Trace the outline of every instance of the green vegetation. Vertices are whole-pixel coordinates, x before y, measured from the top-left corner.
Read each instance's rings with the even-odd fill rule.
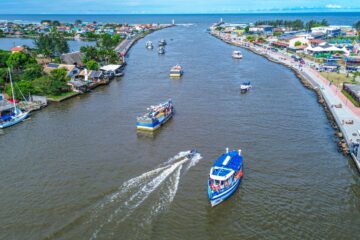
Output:
[[[295,47],[300,46],[303,44],[299,41],[296,41],[294,44]]]
[[[65,39],[63,35],[58,33],[55,31],[48,34],[41,34],[34,42],[35,45],[39,53],[40,53],[47,57],[54,57],[59,56],[64,53],[68,53],[69,51],[69,46],[66,39]]]
[[[214,29],[217,31],[221,31],[225,29],[224,28],[220,26],[218,26]]]
[[[68,79],[66,69],[56,69],[47,74],[43,71],[43,67],[36,62],[35,58],[28,54],[23,52],[11,53],[7,51],[0,51],[0,89],[5,91],[8,95],[11,95],[11,90],[9,80],[8,68],[12,69],[12,75],[14,83],[14,87],[15,97],[18,99],[30,94],[47,95],[59,95],[70,90],[70,88],[67,84]]]
[[[90,60],[86,62],[86,68],[89,70],[99,70],[100,66],[99,65],[96,61],[92,60]]]
[[[342,92],[344,96],[348,98],[353,104],[354,106],[359,107],[360,107],[360,106],[359,102],[354,99],[349,93],[344,90],[340,91]]]
[[[257,21],[255,24],[256,26],[261,25],[269,25],[275,27],[284,27],[289,28],[294,30],[298,30],[305,29],[303,28],[309,29],[313,27],[323,26],[327,26],[329,25],[327,21],[324,19],[321,21],[311,20],[306,23],[305,24],[302,20],[296,19],[298,20],[273,20]]]
[[[247,35],[246,38],[249,42],[254,42],[256,40],[255,36],[251,35]]]
[[[345,73],[327,72],[320,72],[321,75],[325,78],[331,82],[336,86],[340,87],[343,83],[350,83],[352,82],[352,78],[346,74]]]
[[[282,35],[282,32],[273,32],[273,36],[278,36]]]

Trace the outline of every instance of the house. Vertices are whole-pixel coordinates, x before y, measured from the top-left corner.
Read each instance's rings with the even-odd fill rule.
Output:
[[[50,74],[52,70],[56,69],[60,69],[63,68],[67,70],[66,78],[67,77],[73,78],[80,73],[80,69],[75,66],[75,65],[60,64],[54,63],[50,63],[45,66],[44,71],[45,72],[49,74]]]
[[[338,26],[323,26],[319,27],[315,27],[311,28],[311,33],[315,35],[321,34],[326,36],[329,37],[336,37],[342,35],[341,28]]]
[[[82,60],[84,54],[79,51],[77,52],[75,52],[64,54],[61,55],[60,58],[63,63],[70,65],[74,65],[80,68],[85,66]]]
[[[257,25],[259,26],[250,27],[249,30],[250,33],[263,34],[272,34],[273,30],[274,27],[269,25]]]
[[[351,84],[345,83],[343,86],[343,90],[345,91],[349,94],[359,103],[360,103],[360,84]]]
[[[25,47],[23,46],[18,46],[11,48],[11,51],[12,53],[23,52],[25,51]]]

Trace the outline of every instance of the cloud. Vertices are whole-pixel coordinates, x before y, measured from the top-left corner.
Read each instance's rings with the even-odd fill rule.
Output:
[[[324,7],[330,9],[340,9],[343,7],[341,5],[335,4],[328,4]]]

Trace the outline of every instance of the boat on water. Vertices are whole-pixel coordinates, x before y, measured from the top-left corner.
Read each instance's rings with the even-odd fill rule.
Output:
[[[175,78],[180,78],[183,74],[183,69],[180,65],[176,64],[178,65],[172,67],[170,71],[170,77]]]
[[[162,54],[161,55],[165,54],[165,48],[163,47],[159,47],[158,52],[158,54]]]
[[[239,51],[233,51],[232,56],[234,59],[242,59],[243,57],[242,53]]]
[[[235,151],[237,150],[231,151],[227,148],[225,153],[220,156],[215,162],[210,170],[208,182],[208,197],[210,201],[212,207],[216,206],[231,196],[238,188],[241,182],[243,174],[243,158],[241,154],[241,150]]]
[[[166,46],[167,44],[166,40],[165,39],[161,39],[160,41],[159,39],[158,46]]]
[[[149,49],[153,49],[153,43],[151,41],[147,41],[146,44],[146,48]]]
[[[23,121],[29,116],[29,112],[27,111],[23,111],[19,108],[18,108],[16,104],[16,100],[14,96],[14,91],[11,74],[10,69],[9,71],[9,75],[12,93],[12,101],[10,102],[5,99],[5,98],[1,97],[0,102],[0,129],[6,128],[14,125],[19,123]]]
[[[174,108],[171,98],[170,100],[155,106],[151,106],[146,114],[142,116],[137,118],[137,122],[136,125],[138,130],[141,130],[154,131],[160,127],[164,124],[173,116],[174,112]]]
[[[243,93],[245,93],[251,89],[252,87],[250,82],[245,82],[241,84],[240,87],[240,91]]]

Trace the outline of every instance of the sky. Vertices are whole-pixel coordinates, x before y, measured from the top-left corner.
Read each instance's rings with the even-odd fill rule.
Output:
[[[336,11],[349,12],[360,12],[360,0],[0,0],[0,14],[89,14],[151,14],[210,13],[231,13],[286,12],[332,12]]]

